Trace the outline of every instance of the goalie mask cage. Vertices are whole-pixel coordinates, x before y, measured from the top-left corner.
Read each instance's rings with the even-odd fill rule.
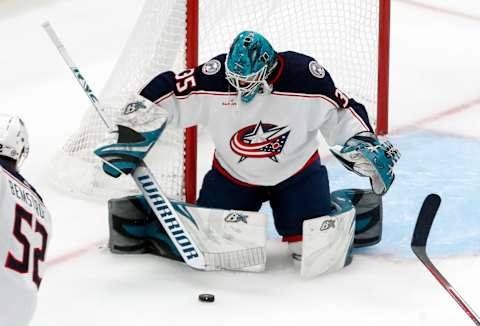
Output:
[[[240,1],[220,0],[146,0],[143,9],[111,75],[99,97],[108,114],[113,118],[133,95],[149,80],[162,71],[171,70],[178,72],[195,66],[218,54],[227,52],[235,36],[242,30],[254,30],[263,34],[271,43],[276,51],[294,50],[312,56],[330,72],[336,86],[365,105],[377,134],[386,134],[388,126],[388,65],[390,0],[331,0],[327,1],[309,0],[244,0]],[[103,141],[106,130],[94,109],[88,108],[77,131],[71,136],[53,160],[50,169],[50,180],[57,186],[67,191],[98,198],[126,195],[137,192],[131,179],[123,176],[118,179],[109,178],[102,173],[100,160],[93,155],[93,150]],[[211,157],[197,157],[196,147],[197,137],[196,128],[178,130],[168,127],[145,160],[169,197],[194,202],[196,194],[196,159],[211,161]]]

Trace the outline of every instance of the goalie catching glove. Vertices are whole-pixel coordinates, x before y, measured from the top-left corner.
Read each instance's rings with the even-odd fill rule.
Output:
[[[162,133],[166,125],[168,114],[161,108],[140,98],[137,98],[131,102],[122,110],[121,115],[114,120],[115,128],[108,131],[105,143],[93,152],[104,161],[103,166],[104,172],[111,176],[116,178],[123,174],[131,174],[145,157]]]
[[[394,168],[400,156],[399,152],[388,140],[381,142],[372,132],[363,132],[351,137],[342,147],[341,145],[333,146],[330,150],[335,157],[349,170],[354,172],[359,175],[369,177],[372,188],[375,193],[379,195],[385,194],[388,190],[393,182],[395,177],[394,172]]]

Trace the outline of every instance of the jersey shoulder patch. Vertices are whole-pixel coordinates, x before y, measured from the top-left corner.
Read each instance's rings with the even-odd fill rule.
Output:
[[[221,69],[222,68],[222,64],[218,59],[214,58],[202,65],[202,69],[201,70],[203,74],[208,75],[214,75],[218,73]]]
[[[199,66],[196,69],[194,74],[197,81],[196,91],[202,91],[224,92],[235,91],[230,89],[230,85],[225,77],[225,64],[226,54],[220,54]]]
[[[324,67],[319,64],[316,60],[311,60],[308,65],[310,73],[315,77],[320,79],[325,77],[325,71]]]

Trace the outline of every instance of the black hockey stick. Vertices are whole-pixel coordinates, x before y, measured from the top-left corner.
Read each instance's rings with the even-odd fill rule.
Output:
[[[430,260],[426,252],[426,245],[432,224],[441,202],[441,198],[435,194],[429,194],[426,198],[422,206],[417,220],[412,239],[411,246],[414,253],[418,258],[426,267],[437,280],[447,291],[474,322],[476,325],[480,326],[480,319],[476,314],[461,297],[457,292],[437,269]]]

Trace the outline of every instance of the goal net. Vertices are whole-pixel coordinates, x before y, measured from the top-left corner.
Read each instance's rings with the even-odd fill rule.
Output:
[[[331,74],[337,86],[350,96],[355,98],[366,106],[373,124],[379,130],[379,116],[386,113],[385,105],[380,106],[378,101],[386,101],[386,92],[378,89],[382,86],[379,82],[389,70],[382,67],[383,57],[382,46],[388,54],[388,44],[382,44],[382,30],[388,32],[388,26],[383,26],[381,17],[386,17],[382,9],[389,0],[331,0],[327,1],[309,0],[244,0],[240,1],[218,0],[146,0],[144,7],[109,79],[99,96],[100,101],[112,117],[118,114],[129,98],[158,73],[168,70],[180,71],[195,64],[194,58],[197,54],[199,64],[218,54],[227,52],[232,41],[239,32],[245,30],[258,31],[266,37],[277,51],[291,50],[304,53],[316,58]],[[102,198],[136,193],[135,185],[129,177],[113,179],[103,174],[100,161],[92,152],[102,141],[105,135],[105,128],[93,109],[88,108],[77,130],[68,140],[52,161],[50,178],[55,185],[67,191]],[[195,180],[185,182],[185,171],[195,172],[195,158],[199,161],[211,161],[211,157],[185,157],[190,150],[185,147],[186,138],[184,130],[179,130],[168,127],[148,156],[146,161],[166,193],[172,198],[185,199],[187,193],[195,195]],[[198,34],[196,22],[198,17]]]

